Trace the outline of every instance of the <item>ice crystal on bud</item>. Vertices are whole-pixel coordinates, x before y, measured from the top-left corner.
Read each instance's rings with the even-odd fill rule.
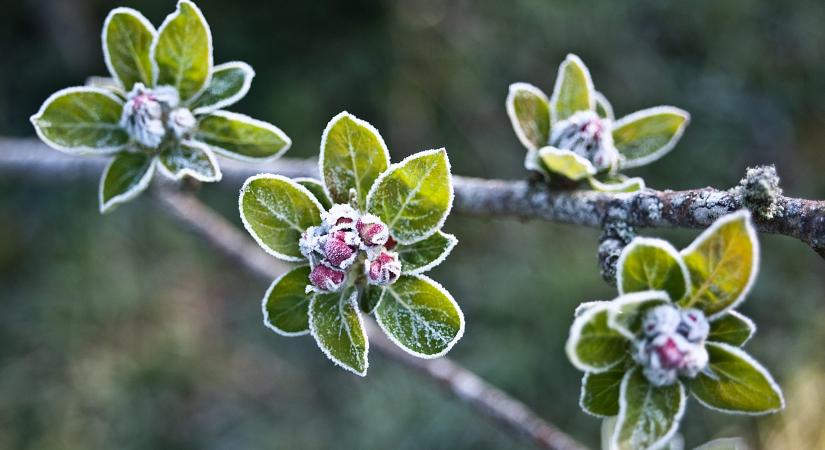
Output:
[[[568,118],[553,125],[549,143],[552,147],[569,150],[591,161],[596,169],[601,171],[615,166],[619,158],[619,153],[614,145],[612,135],[612,125],[609,119],[600,118],[596,112],[590,111],[579,111]]]
[[[308,291],[331,292],[338,291],[344,284],[346,280],[346,273],[342,270],[331,268],[321,264],[314,267],[311,271],[309,277],[311,286],[308,286]]]
[[[367,260],[365,264],[365,272],[369,284],[383,286],[391,284],[397,280],[401,272],[401,264],[397,253],[390,251],[381,251],[375,258]]]
[[[672,305],[661,305],[647,311],[642,324],[642,336],[636,343],[635,360],[643,366],[644,374],[653,385],[660,386],[669,385],[675,382],[679,376],[694,377],[708,365],[708,354],[705,348],[705,340],[709,332],[709,324],[703,313],[696,309],[681,310]]]
[[[365,214],[356,222],[356,228],[362,241],[365,246],[384,246],[387,242],[389,238],[389,231],[387,227],[377,216],[370,214]]]
[[[130,135],[136,141],[147,148],[158,148],[169,133],[177,139],[183,138],[196,126],[197,122],[193,114],[186,108],[179,108],[179,95],[176,89],[170,86],[159,86],[151,89],[137,82],[127,96],[127,100],[121,116],[120,124]]]

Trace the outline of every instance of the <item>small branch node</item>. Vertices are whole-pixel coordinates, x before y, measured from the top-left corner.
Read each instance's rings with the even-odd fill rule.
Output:
[[[741,196],[742,205],[750,210],[756,215],[761,218],[768,219],[772,219],[776,217],[782,217],[784,213],[784,207],[780,204],[779,200],[782,195],[782,189],[780,186],[780,179],[777,173],[774,164],[748,168],[746,172],[745,177],[740,180],[739,185],[733,188],[734,193]]]

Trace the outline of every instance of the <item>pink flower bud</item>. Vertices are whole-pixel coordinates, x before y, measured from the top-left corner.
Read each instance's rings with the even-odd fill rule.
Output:
[[[388,228],[378,217],[371,214],[366,214],[360,218],[356,224],[356,228],[364,244],[370,246],[382,246],[387,243],[389,236]]]
[[[309,279],[312,285],[319,290],[325,292],[333,292],[339,290],[344,283],[346,277],[345,272],[322,265],[318,265],[310,272]]]
[[[391,284],[397,280],[401,272],[401,264],[398,258],[398,254],[394,252],[382,251],[374,259],[366,261],[365,268],[367,279],[369,284],[385,286]]]
[[[349,266],[354,260],[356,256],[355,250],[344,241],[345,236],[337,237],[334,235],[329,237],[324,245],[324,254],[327,263],[334,267],[341,268],[343,269]],[[335,232],[338,233],[346,234],[343,232]]]
[[[346,224],[354,224],[358,217],[358,212],[348,204],[335,204],[328,211],[322,214],[322,221],[330,227],[337,226],[341,226],[346,227]],[[351,229],[351,225],[347,228]]]
[[[677,369],[681,367],[683,363],[685,355],[678,347],[677,344],[673,338],[669,338],[665,340],[664,344],[654,348],[661,367],[667,369]]]

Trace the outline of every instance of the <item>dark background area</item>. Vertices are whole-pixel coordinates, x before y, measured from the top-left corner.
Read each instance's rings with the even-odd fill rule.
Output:
[[[231,109],[278,124],[295,142],[288,157],[317,155],[321,132],[331,116],[345,109],[373,123],[383,134],[394,160],[419,150],[446,146],[456,174],[501,178],[523,178],[523,151],[510,126],[503,104],[509,83],[524,80],[550,92],[558,64],[569,51],[579,54],[590,67],[597,88],[610,98],[618,117],[644,107],[670,103],[692,112],[692,122],[679,146],[664,159],[634,172],[655,188],[731,187],[750,165],[775,162],[787,195],[825,198],[825,5],[820,1],[540,1],[232,1],[198,1],[213,29],[216,63],[243,59],[258,71],[249,96]],[[372,353],[369,377],[361,379],[331,365],[309,337],[283,338],[261,325],[260,299],[267,287],[164,216],[146,196],[102,218],[97,212],[97,180],[47,183],[6,174],[0,184],[0,449],[317,449],[480,449],[529,448],[391,361]],[[599,422],[577,408],[580,375],[562,352],[575,305],[582,301],[611,298],[616,292],[600,279],[596,262],[597,230],[510,219],[487,220],[453,215],[444,229],[458,235],[460,244],[444,264],[430,274],[452,291],[468,318],[467,332],[449,356],[529,404],[545,417],[592,446],[598,445]],[[761,236],[763,266],[755,289],[740,309],[761,326],[747,349],[769,368],[786,391],[786,412],[763,418],[723,416],[690,400],[682,429],[689,448],[717,436],[744,436],[754,448],[825,449],[825,263],[803,244],[785,237]],[[173,1],[30,0],[4,3],[0,23],[0,136],[34,136],[28,118],[51,92],[105,72],[98,34],[107,11],[116,5],[135,6],[157,25],[175,6]],[[236,185],[205,186],[202,197],[239,226]],[[644,230],[642,234],[668,238],[681,248],[699,232]]]

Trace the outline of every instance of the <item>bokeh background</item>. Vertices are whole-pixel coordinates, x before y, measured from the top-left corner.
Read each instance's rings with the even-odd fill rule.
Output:
[[[634,1],[622,2],[517,0],[279,1],[198,1],[213,29],[216,62],[246,60],[258,71],[249,96],[231,109],[276,123],[295,141],[289,156],[317,155],[321,131],[331,116],[344,109],[372,122],[384,135],[394,160],[421,149],[447,146],[454,170],[461,175],[523,178],[522,153],[503,108],[509,82],[528,81],[550,92],[557,66],[568,51],[581,55],[619,116],[651,105],[672,104],[691,111],[693,120],[679,146],[663,160],[635,172],[655,188],[728,187],[736,183],[749,165],[775,162],[788,195],[825,198],[825,4],[818,0]],[[146,196],[103,218],[97,212],[96,179],[50,184],[4,173],[0,189],[0,449],[522,449],[530,446],[494,427],[417,376],[375,353],[366,380],[332,367],[309,337],[283,338],[262,327],[259,301],[267,287],[171,221]],[[596,264],[597,231],[539,222],[453,216],[445,227],[462,241],[447,261],[431,274],[455,295],[469,320],[466,335],[449,356],[511,393],[587,444],[598,446],[599,421],[577,410],[580,374],[567,361],[562,350],[575,306],[581,301],[610,298],[616,292],[600,279]],[[767,418],[735,417],[710,412],[691,400],[682,431],[689,447],[719,436],[742,436],[755,448],[825,449],[825,263],[804,245],[789,238],[762,235],[763,263],[758,282],[742,310],[761,326],[747,348],[769,367],[786,391],[787,411]],[[136,7],[157,25],[174,7],[174,1],[28,0],[4,3],[0,17],[0,136],[34,136],[28,118],[51,92],[105,72],[98,33],[108,9],[122,5]],[[204,188],[203,198],[237,224],[236,186],[224,184]],[[646,230],[642,234],[665,237],[685,246],[698,232]]]

